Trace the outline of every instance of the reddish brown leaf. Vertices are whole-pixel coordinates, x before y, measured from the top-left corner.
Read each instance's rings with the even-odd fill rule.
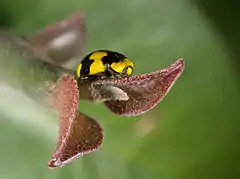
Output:
[[[86,29],[84,19],[84,13],[79,12],[66,19],[62,21],[52,25],[39,32],[38,34],[26,38],[30,44],[29,44],[33,51],[35,55],[39,56],[44,60],[51,63],[63,66],[63,67],[71,69],[79,62],[79,58],[81,58],[84,49],[86,38]]]
[[[168,68],[159,70],[158,71],[147,74],[124,78],[118,79],[110,79],[98,80],[92,83],[95,85],[112,85],[121,89],[126,92],[130,99],[124,101],[122,100],[113,100],[105,101],[105,104],[111,111],[120,115],[129,116],[136,116],[146,112],[151,109],[160,102],[167,93],[171,88],[174,83],[178,78],[182,72],[185,66],[183,61],[180,57],[175,63],[171,64]]]
[[[80,95],[85,93],[86,97],[90,95],[90,99],[94,101],[103,101],[110,110],[120,115],[129,116],[134,116],[139,115],[151,109],[162,100],[184,69],[184,63],[182,59],[179,59],[167,68],[151,73],[137,76],[118,79],[106,79],[91,81],[84,83],[77,84],[73,76],[69,75],[65,75],[57,82],[54,97],[55,100],[54,107],[57,111],[60,117],[60,129],[57,147],[53,156],[48,165],[50,168],[59,167],[64,165],[85,154],[98,149],[101,146],[103,138],[101,126],[96,121],[85,115],[77,111],[78,102],[79,96],[78,92],[80,91]],[[79,91],[77,85],[81,86]]]
[[[79,99],[77,83],[73,76],[65,74],[59,80],[56,85],[54,92],[54,101],[53,106],[56,110],[59,116],[60,120],[60,127],[58,141],[54,154],[48,165],[50,168],[59,167],[64,165],[83,155],[88,153],[97,149],[101,146],[103,138],[101,126],[97,122],[91,118],[83,114],[77,110],[78,106],[78,99]]]
[[[49,168],[61,167],[62,166],[71,162],[75,159],[96,150],[101,146],[103,139],[102,129],[100,125],[93,119],[79,112],[78,112],[77,116],[72,120],[67,120],[66,125],[65,123],[66,126],[61,125],[60,128],[66,128],[65,129],[66,130],[63,129],[64,133],[59,135],[65,137],[60,137],[59,140],[56,150],[52,158],[49,162],[48,164]],[[68,126],[67,128],[64,127]]]
[[[54,86],[53,97],[54,95],[53,102],[53,106],[56,110],[57,111],[60,118],[60,119],[64,119],[66,122],[66,119],[71,119],[75,118],[78,106],[79,99],[79,95],[78,90],[77,83],[75,80],[74,76],[66,74],[63,74],[57,82],[55,88]]]

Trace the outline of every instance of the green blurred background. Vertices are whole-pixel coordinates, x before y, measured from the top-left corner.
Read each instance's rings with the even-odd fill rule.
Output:
[[[0,87],[0,179],[128,179],[236,179],[240,177],[239,160],[239,127],[240,111],[239,101],[240,97],[239,90],[240,85],[239,80],[240,39],[239,30],[239,1],[231,1],[201,0],[197,1],[179,0],[157,0],[153,1],[133,0],[128,1],[106,0],[99,1],[83,0],[69,0],[65,1],[51,0],[0,0],[0,25],[12,28],[19,34],[26,34],[34,32],[50,24],[65,18],[79,9],[85,11],[88,34],[86,53],[95,49],[113,49],[122,52],[133,59],[136,65],[136,74],[144,73],[166,67],[178,57],[184,57],[186,64],[186,69],[167,96],[159,105],[146,114],[133,118],[120,117],[110,112],[102,105],[97,105],[87,102],[81,102],[80,110],[97,119],[103,127],[105,136],[103,146],[99,151],[92,153],[77,160],[63,168],[52,170],[48,169],[46,165],[52,154],[56,144],[58,126],[56,118],[47,110],[20,93],[15,92],[5,87]]]

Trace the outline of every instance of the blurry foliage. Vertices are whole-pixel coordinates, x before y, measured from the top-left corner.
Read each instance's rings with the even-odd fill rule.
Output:
[[[220,0],[222,1],[214,0],[197,0],[200,8],[206,13],[207,18],[209,18],[216,28],[221,34],[221,36],[225,39],[227,44],[229,47],[229,49],[235,57],[235,58],[231,59],[239,66],[240,60],[240,54],[239,50],[240,42],[240,37],[239,33],[240,29],[240,20],[239,22],[240,15],[239,10],[240,2],[235,0]],[[239,70],[239,67],[236,67],[237,70]]]
[[[227,12],[233,11],[219,11],[217,17],[224,16],[226,24],[222,21],[211,20],[191,2],[186,0],[178,0],[142,1],[138,0],[126,1],[105,0],[99,1],[84,1],[71,0],[65,1],[49,0],[0,0],[0,24],[13,28],[18,34],[30,33],[56,21],[60,20],[75,11],[81,9],[86,12],[86,21],[89,35],[86,52],[101,48],[112,49],[122,52],[134,60],[136,64],[136,74],[155,70],[166,66],[180,56],[184,58],[186,63],[186,68],[183,74],[161,104],[149,112],[136,119],[120,117],[108,111],[105,107],[86,102],[81,102],[79,107],[82,111],[99,120],[105,131],[105,139],[101,150],[79,159],[73,163],[61,169],[49,170],[46,166],[54,148],[57,132],[57,120],[49,111],[34,103],[27,98],[1,86],[0,91],[0,178],[6,179],[21,178],[27,179],[38,178],[73,178],[90,179],[94,178],[105,179],[130,179],[139,178],[173,179],[177,178],[192,179],[221,179],[234,179],[239,177],[239,170],[237,158],[239,154],[239,88],[238,71],[234,70],[232,60],[239,58],[238,50],[233,51],[233,56],[228,52],[239,47],[239,34],[233,31],[240,27],[231,20]],[[229,31],[219,31],[215,25],[229,27]],[[218,9],[218,2],[213,6],[209,6],[209,12]],[[230,41],[225,41],[229,34],[233,36]],[[147,134],[145,128],[151,126]],[[232,43],[235,38],[236,43]]]

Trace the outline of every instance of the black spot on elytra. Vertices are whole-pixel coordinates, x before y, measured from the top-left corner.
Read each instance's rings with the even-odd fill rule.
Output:
[[[125,58],[126,58],[124,55],[117,52],[110,51],[104,50],[102,51],[107,52],[107,56],[104,56],[102,59],[102,61],[104,65],[106,64],[110,64],[115,62],[116,63],[121,61]]]
[[[90,72],[90,68],[91,64],[95,61],[93,60],[87,59],[89,60],[86,60],[82,61],[82,66],[80,72],[80,76],[85,77],[83,76],[88,76]]]

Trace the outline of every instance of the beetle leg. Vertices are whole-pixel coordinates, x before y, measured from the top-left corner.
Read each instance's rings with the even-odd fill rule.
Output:
[[[113,76],[117,78],[119,78],[119,75],[118,77],[119,73],[115,72],[110,66],[111,65],[107,64],[105,66],[107,71]]]

